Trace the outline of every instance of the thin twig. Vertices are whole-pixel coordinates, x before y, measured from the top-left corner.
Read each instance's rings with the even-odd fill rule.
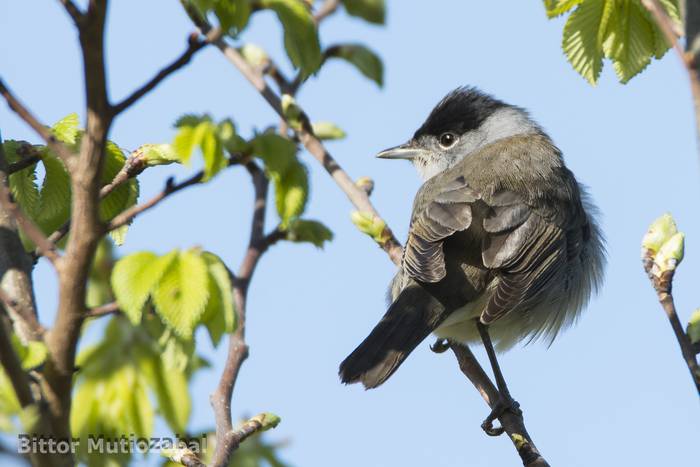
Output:
[[[12,198],[10,190],[3,179],[0,183],[0,202],[6,211],[13,216],[20,228],[37,247],[43,256],[47,257],[55,267],[58,267],[60,256],[56,250],[55,244],[50,241],[39,228],[24,212],[19,205]]]
[[[40,123],[28,109],[14,96],[0,78],[0,92],[7,102],[10,108],[33,129],[39,134],[53,152],[57,154],[59,158],[63,161],[67,168],[72,168],[75,154],[63,143],[56,138],[47,127]]]
[[[269,183],[262,170],[254,162],[247,162],[246,167],[252,178],[254,189],[254,208],[251,224],[251,232],[247,250],[234,281],[233,292],[237,318],[237,329],[229,338],[229,344],[228,353],[224,369],[217,387],[210,397],[210,401],[214,411],[216,428],[216,449],[212,459],[211,466],[222,467],[228,465],[231,455],[241,442],[236,440],[232,425],[231,402],[234,387],[243,362],[247,359],[249,350],[245,341],[246,305],[248,288],[256,267],[261,256],[269,244],[265,246],[264,226],[268,187]]]
[[[115,116],[122,112],[132,105],[142,97],[152,90],[170,75],[190,62],[191,58],[200,50],[206,46],[209,42],[200,40],[196,35],[191,35],[188,40],[188,47],[183,53],[170,64],[162,69],[150,80],[123,100],[112,107],[112,114]]]
[[[84,15],[79,9],[73,2],[72,0],[60,0],[69,15],[72,19],[76,26],[80,28],[82,20]]]
[[[305,114],[302,114],[302,128],[295,130],[297,137],[307,150],[326,170],[355,207],[362,212],[367,212],[380,219],[380,215],[363,190],[357,187],[353,181],[326,149],[321,141],[314,135],[309,121]],[[256,89],[281,118],[285,118],[279,96],[268,86],[262,73],[250,66],[235,48],[227,44],[222,37],[213,42],[223,54],[244,76]],[[396,265],[400,264],[402,255],[402,248],[391,230],[387,227],[381,237],[387,239],[379,244],[381,248],[385,250]],[[205,34],[212,28],[188,2],[182,2],[186,11],[194,23]]]
[[[200,183],[204,175],[203,171],[199,171],[192,176],[182,182],[176,184],[172,177],[167,180],[165,186],[162,191],[146,202],[136,205],[122,212],[115,217],[106,225],[104,230],[108,232],[128,224],[137,216],[153,207],[169,196],[187,187]]]
[[[672,293],[672,288],[675,269],[667,270],[658,275],[654,274],[653,269],[653,251],[647,250],[642,258],[643,266],[657,295],[659,301],[663,309],[666,314],[680,348],[684,360],[687,366],[699,395],[700,395],[700,367],[697,361],[695,348],[691,342],[689,337],[684,330],[677,313]]]
[[[86,313],[86,317],[92,317],[90,318],[100,317],[112,314],[118,313],[120,310],[119,305],[115,302],[111,302],[106,304],[95,307],[88,309]]]
[[[513,443],[525,467],[548,467],[549,465],[539,452],[527,431],[524,422],[523,416],[506,410],[498,418],[503,428]],[[465,345],[450,341],[449,345],[455,356],[462,371],[476,388],[491,409],[499,399],[498,391],[469,348]]]
[[[336,11],[340,4],[340,0],[326,0],[320,7],[314,16],[314,20],[317,26],[325,19]]]

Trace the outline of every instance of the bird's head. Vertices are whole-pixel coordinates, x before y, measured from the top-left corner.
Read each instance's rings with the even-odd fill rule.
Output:
[[[451,92],[436,105],[426,120],[409,141],[401,145],[380,152],[376,157],[388,159],[406,159],[412,162],[423,179],[426,180],[452,166],[476,150],[499,139],[520,134],[542,134],[540,127],[530,119],[525,110],[505,103],[472,87],[460,87]]]

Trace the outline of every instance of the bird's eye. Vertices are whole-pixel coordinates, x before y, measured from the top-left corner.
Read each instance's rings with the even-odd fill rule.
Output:
[[[448,132],[441,134],[439,137],[439,145],[446,149],[453,146],[456,142],[457,138],[453,133]]]

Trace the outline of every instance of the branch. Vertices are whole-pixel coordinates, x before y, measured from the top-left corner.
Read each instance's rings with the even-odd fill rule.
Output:
[[[187,49],[177,58],[170,64],[162,69],[150,80],[126,98],[116,105],[112,106],[112,115],[115,116],[122,112],[132,105],[142,97],[159,85],[164,79],[190,62],[191,58],[200,50],[206,46],[209,42],[199,40],[196,34],[189,36]]]
[[[320,7],[317,12],[314,16],[314,20],[317,26],[325,19],[336,11],[340,4],[340,0],[326,0]]]
[[[72,0],[60,0],[69,15],[77,27],[80,27],[82,21],[84,16],[83,14],[73,2]]]
[[[510,411],[506,411],[497,418],[513,443],[525,467],[548,467],[549,465],[540,454],[526,429],[522,415],[518,415]],[[449,345],[456,357],[461,370],[473,384],[491,409],[499,397],[498,391],[469,348],[465,345],[450,341]]]
[[[688,20],[686,26],[686,48],[690,53],[685,53],[679,43],[678,38],[679,32],[674,22],[668,15],[659,0],[642,0],[642,4],[653,16],[666,39],[676,52],[685,68],[690,82],[690,87],[694,103],[696,118],[696,136],[700,141],[700,82],[697,68],[700,64],[696,62],[696,54],[692,51],[698,46],[695,44],[696,35],[689,30],[694,29],[696,34],[700,28],[700,24],[693,25],[692,21]],[[689,2],[695,15],[691,17],[700,16],[700,12],[694,12],[695,8],[694,1]],[[692,16],[686,15],[688,18]],[[696,18],[700,21],[700,17]]]
[[[210,399],[215,414],[216,432],[216,449],[211,462],[211,466],[222,467],[228,465],[232,453],[237,448],[244,438],[233,431],[231,411],[231,400],[235,384],[242,365],[248,356],[248,347],[245,341],[246,305],[248,288],[260,257],[273,242],[264,233],[265,214],[267,202],[267,195],[269,182],[260,168],[253,162],[247,162],[246,167],[252,178],[254,189],[254,209],[251,222],[251,233],[246,254],[241,264],[233,286],[234,299],[237,316],[237,329],[230,337],[227,359],[218,385]]]
[[[174,183],[174,179],[171,177],[167,179],[164,189],[148,201],[134,206],[120,213],[107,224],[104,228],[105,233],[111,231],[128,224],[138,215],[152,208],[166,198],[171,195],[187,187],[200,183],[204,174],[203,171],[200,171],[189,178],[177,184]]]
[[[40,123],[33,115],[11,92],[0,78],[0,92],[7,102],[10,108],[36,132],[46,143],[49,147],[63,162],[70,171],[74,160],[74,153],[63,143],[56,138],[47,127]]]
[[[29,167],[37,163],[41,160],[41,155],[31,144],[25,143],[18,146],[16,153],[22,157],[22,159],[16,162],[8,165],[7,170],[7,174],[9,175]]]
[[[115,302],[112,302],[102,305],[89,309],[86,313],[86,317],[95,318],[117,313],[120,312],[119,305]]]
[[[301,128],[295,131],[298,138],[308,151],[326,170],[355,207],[362,212],[367,212],[381,220],[381,216],[370,201],[366,193],[355,185],[353,181],[326,149],[321,141],[314,135],[309,120],[304,113]],[[213,42],[230,62],[234,65],[255,88],[281,118],[286,120],[282,108],[280,99],[267,84],[261,71],[250,66],[235,48],[228,45],[223,38],[219,38]],[[394,263],[400,265],[402,254],[402,248],[391,230],[387,227],[384,236],[385,240],[378,245],[387,252]],[[205,34],[212,28],[188,2],[182,2],[186,11],[194,23]]]
[[[0,318],[0,363],[11,383],[21,407],[26,407],[34,403],[28,375],[24,370],[11,342],[4,322]]]
[[[21,229],[27,236],[34,243],[44,256],[48,258],[54,266],[58,268],[60,257],[56,250],[55,246],[23,211],[19,205],[12,199],[12,195],[4,176],[0,180],[0,206],[14,218]]]
[[[652,269],[654,264],[653,251],[647,249],[642,260],[644,268],[657,295],[659,301],[663,309],[667,316],[679,345],[684,360],[687,366],[699,395],[700,395],[700,368],[697,361],[695,349],[684,329],[677,314],[675,304],[672,293],[672,288],[675,269],[666,270],[660,274],[660,277],[653,273]]]

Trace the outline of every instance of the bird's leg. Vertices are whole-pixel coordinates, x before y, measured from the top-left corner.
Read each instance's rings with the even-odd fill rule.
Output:
[[[450,348],[448,340],[443,338],[436,338],[438,339],[434,343],[430,345],[430,349],[435,353],[443,353]]]
[[[489,335],[487,326],[481,323],[477,317],[476,324],[490,362],[494,375],[499,395],[499,400],[494,401],[491,412],[482,424],[482,428],[489,436],[498,436],[504,432],[502,427],[493,428],[493,423],[504,411],[509,410],[519,415],[523,414],[519,407],[519,403],[512,398],[502,373]]]

